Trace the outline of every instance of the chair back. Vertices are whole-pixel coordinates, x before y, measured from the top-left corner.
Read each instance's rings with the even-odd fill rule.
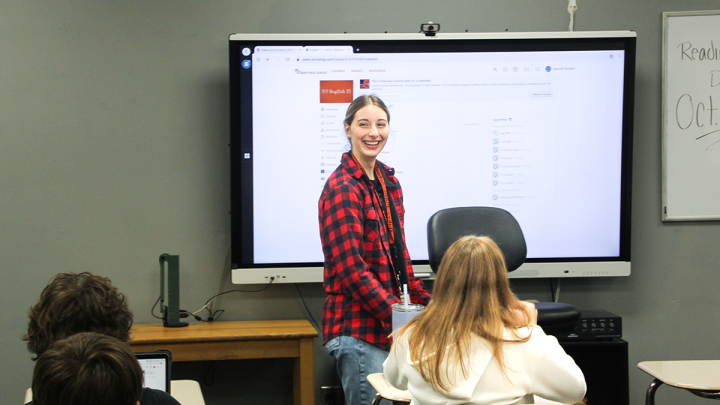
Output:
[[[443,257],[448,248],[461,237],[469,235],[482,236],[488,236],[494,240],[504,254],[508,272],[513,271],[523,264],[527,255],[527,248],[524,236],[516,219],[506,210],[493,207],[461,207],[441,210],[432,215],[428,222],[427,234],[428,238],[429,261],[432,270],[436,273]]]

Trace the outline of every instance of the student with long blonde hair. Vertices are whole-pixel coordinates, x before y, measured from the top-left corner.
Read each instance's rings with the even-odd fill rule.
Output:
[[[466,236],[455,242],[447,251],[439,268],[433,291],[433,298],[426,309],[397,332],[390,354],[384,365],[384,376],[390,384],[400,389],[409,390],[415,405],[434,404],[515,404],[527,394],[534,394],[546,399],[566,403],[575,403],[581,401],[586,391],[586,384],[582,372],[571,357],[566,354],[555,337],[546,335],[537,324],[537,312],[532,304],[520,302],[510,289],[504,257],[496,243],[488,237]]]

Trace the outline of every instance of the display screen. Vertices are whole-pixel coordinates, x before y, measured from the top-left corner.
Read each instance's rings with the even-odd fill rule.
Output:
[[[635,33],[533,35],[453,35],[430,38],[417,35],[231,35],[230,40],[231,123],[232,262],[234,268],[322,266],[323,258],[318,221],[318,200],[326,181],[350,146],[342,124],[349,102],[360,95],[377,94],[390,110],[390,136],[378,160],[394,168],[404,194],[406,243],[414,264],[426,264],[428,259],[426,227],[430,216],[443,208],[471,206],[492,206],[506,209],[517,218],[527,241],[529,262],[556,263],[581,262],[624,262],[629,267],[631,153],[635,47]]]

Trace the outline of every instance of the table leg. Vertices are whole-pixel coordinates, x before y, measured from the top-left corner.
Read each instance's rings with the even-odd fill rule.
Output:
[[[646,395],[645,405],[654,405],[654,399],[655,393],[659,387],[659,386],[663,384],[663,382],[658,379],[654,379],[649,386]]]
[[[300,339],[299,343],[300,349],[300,356],[294,359],[293,385],[294,401],[294,405],[314,405],[314,358],[313,339]]]

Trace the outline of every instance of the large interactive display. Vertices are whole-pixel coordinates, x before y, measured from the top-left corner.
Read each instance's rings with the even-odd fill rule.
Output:
[[[429,272],[426,230],[428,218],[439,209],[464,206],[495,206],[507,209],[519,220],[528,244],[528,261],[510,277],[549,277],[624,276],[630,274],[630,203],[633,99],[635,60],[635,32],[609,32],[442,34],[427,38],[422,34],[235,34],[230,36],[232,262],[235,282],[263,282],[244,270],[272,269],[285,274],[311,274],[307,281],[322,281],[322,249],[320,244],[317,202],[326,180],[350,146],[343,128],[344,111],[356,96],[373,93],[385,101],[391,113],[389,141],[378,159],[394,168],[404,191],[406,240],[416,273]]]

